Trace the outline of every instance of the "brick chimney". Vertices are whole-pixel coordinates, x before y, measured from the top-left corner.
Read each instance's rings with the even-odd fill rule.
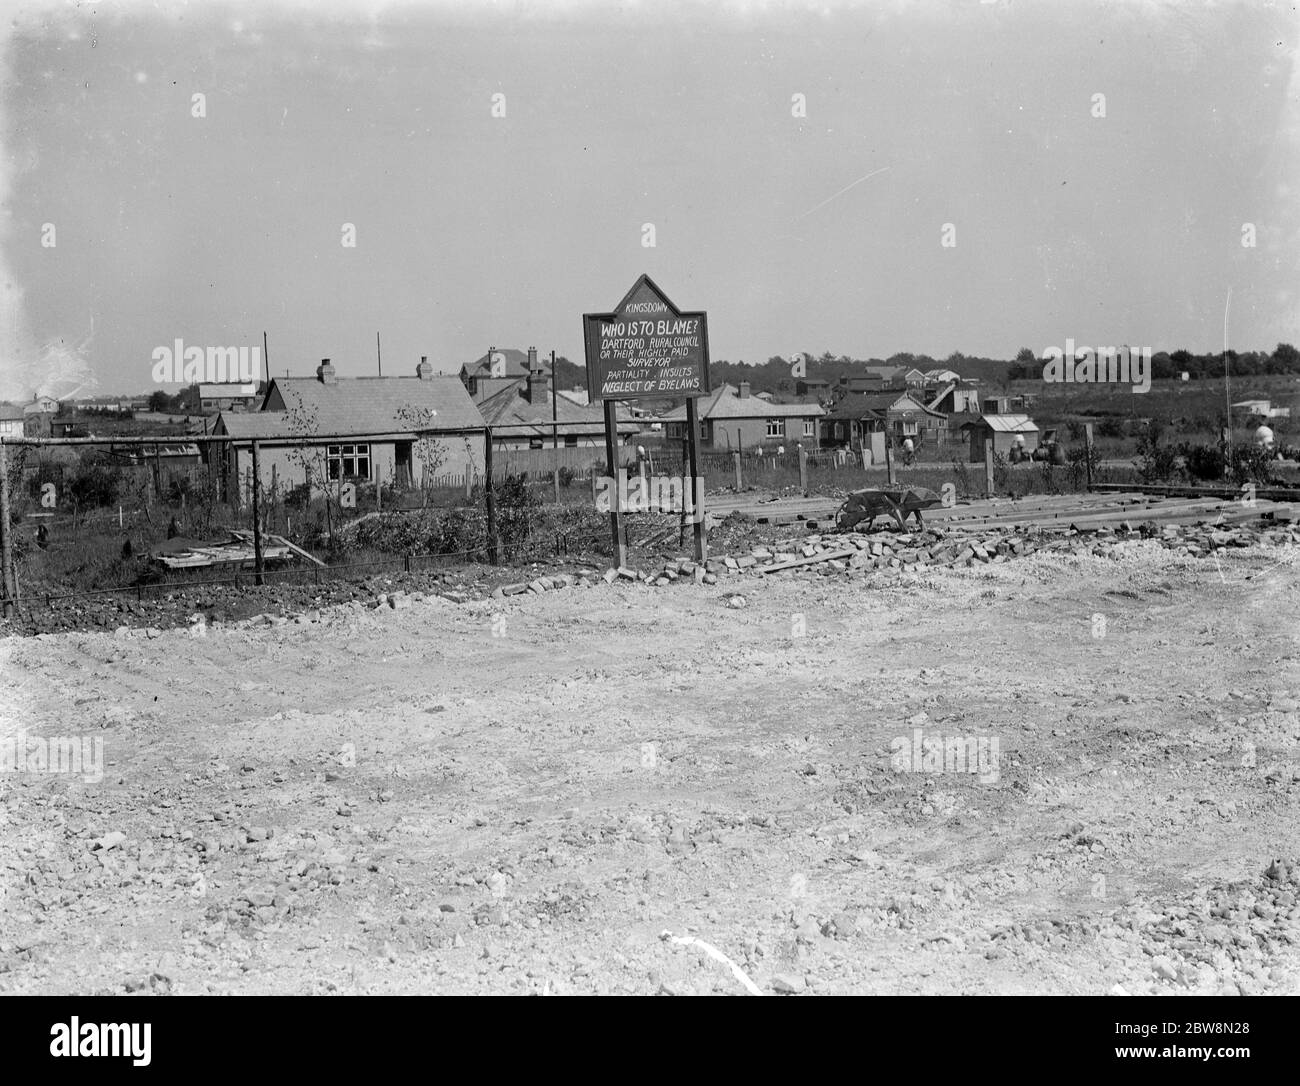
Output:
[[[422,380],[431,380],[433,375],[433,371],[431,366],[428,362],[427,356],[421,356],[421,360],[416,371],[418,377]]]
[[[331,385],[337,383],[337,378],[335,370],[331,363],[331,359],[325,358],[317,368],[317,374],[318,378],[322,384]]]
[[[749,398],[750,394],[750,382],[742,380],[739,384],[738,396],[742,399]]]
[[[538,353],[536,347],[528,347],[528,374],[526,390],[526,398],[529,403],[535,405],[545,405],[548,401],[550,378],[538,359]]]

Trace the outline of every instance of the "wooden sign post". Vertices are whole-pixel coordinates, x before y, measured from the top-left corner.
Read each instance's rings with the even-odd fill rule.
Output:
[[[618,483],[621,468],[619,463],[616,407],[617,401],[607,399],[604,403],[604,415],[607,469],[608,477],[616,481],[613,490],[613,500],[610,512],[610,520],[613,548],[612,554],[615,568],[625,568],[627,559],[626,537],[623,528],[621,503]]]
[[[1085,441],[1085,464],[1087,487],[1090,492],[1093,485],[1093,470],[1094,444],[1093,423],[1086,423],[1084,427]]]
[[[642,275],[611,313],[583,314],[589,402],[604,404],[607,470],[615,497],[610,512],[615,562],[621,568],[627,560],[619,470],[616,403],[623,400],[686,396],[689,479],[685,481],[683,500],[691,502],[696,561],[707,558],[704,525],[703,484],[699,474],[699,422],[696,398],[710,393],[707,315],[703,312],[684,312],[678,309],[648,276]]]
[[[704,563],[707,559],[707,536],[705,518],[703,481],[699,467],[699,443],[700,433],[697,398],[691,397],[686,400],[689,464],[689,478],[683,481],[683,506],[690,502],[693,524],[694,558],[697,563]]]

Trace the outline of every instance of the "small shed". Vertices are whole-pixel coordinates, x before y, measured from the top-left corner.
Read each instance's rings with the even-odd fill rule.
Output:
[[[1023,438],[1022,447],[1028,453],[1037,448],[1039,429],[1029,416],[1020,414],[990,414],[966,423],[961,427],[969,436],[969,462],[983,462],[985,441],[991,436],[995,453],[1007,456],[1019,438]]]

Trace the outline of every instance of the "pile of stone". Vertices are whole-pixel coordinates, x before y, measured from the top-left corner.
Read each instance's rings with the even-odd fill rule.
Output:
[[[612,584],[618,581],[649,584],[658,587],[666,587],[678,583],[694,583],[712,585],[717,583],[718,575],[725,568],[721,559],[711,559],[702,564],[684,558],[667,560],[662,564],[648,570],[635,570],[625,567],[607,570],[603,577],[606,582]]]
[[[856,571],[891,570],[906,573],[933,567],[964,567],[1002,563],[1039,552],[1109,556],[1118,544],[1139,539],[1153,539],[1175,555],[1204,558],[1223,548],[1300,543],[1300,527],[1289,525],[1163,525],[1122,523],[1118,526],[1088,530],[1066,529],[1049,530],[1020,526],[961,531],[935,529],[906,533],[808,535],[791,550],[759,546],[744,555],[724,557],[721,568],[730,573],[810,572],[825,575]]]
[[[587,570],[583,570],[575,574],[563,573],[535,578],[531,581],[506,584],[495,589],[491,594],[494,599],[529,593],[538,594],[548,591],[571,587],[588,588],[595,582]]]

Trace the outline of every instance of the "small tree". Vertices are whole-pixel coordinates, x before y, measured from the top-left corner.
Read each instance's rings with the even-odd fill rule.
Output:
[[[405,404],[396,413],[396,418],[409,429],[419,434],[413,445],[414,456],[421,463],[421,487],[424,497],[424,506],[428,506],[428,496],[433,487],[437,472],[446,459],[446,447],[430,433],[436,414],[431,408]]]
[[[334,497],[328,484],[327,471],[322,469],[318,448],[309,443],[318,431],[316,410],[314,406],[308,407],[301,398],[290,392],[286,392],[286,406],[287,421],[290,432],[302,442],[289,455],[290,459],[302,467],[308,490],[308,508],[312,490],[318,488],[323,492],[327,534],[333,536],[333,511]],[[258,485],[259,480],[254,480],[254,485]],[[338,511],[341,520],[341,507]]]
[[[1138,439],[1137,451],[1140,458],[1139,475],[1144,482],[1155,483],[1170,479],[1177,472],[1178,452],[1174,447],[1160,444],[1165,426],[1159,420],[1153,419]]]

